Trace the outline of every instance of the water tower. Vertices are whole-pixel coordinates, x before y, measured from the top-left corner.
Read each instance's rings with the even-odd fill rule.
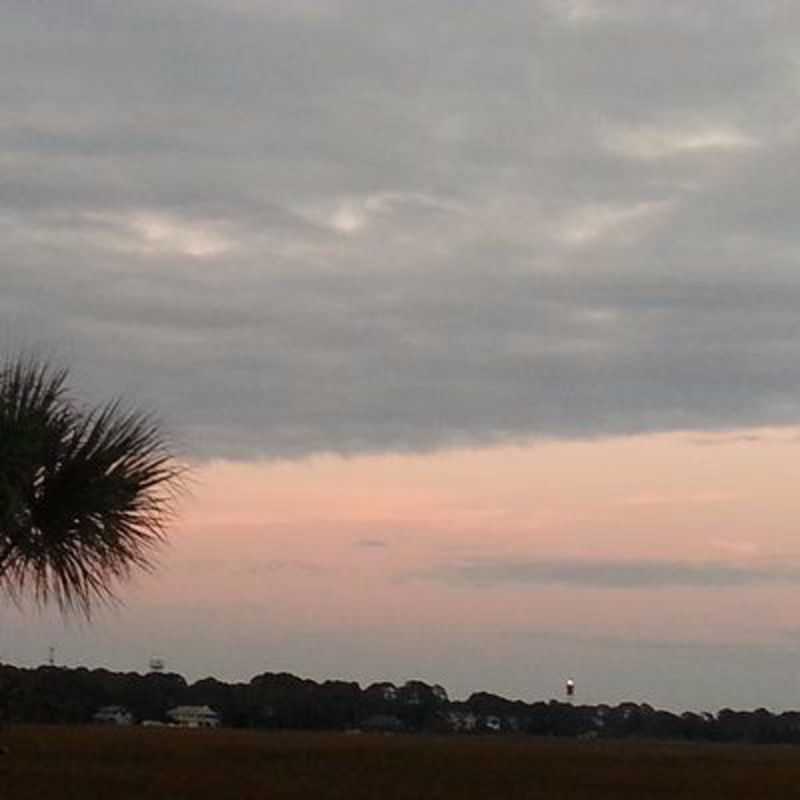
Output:
[[[571,702],[574,697],[575,691],[575,684],[574,679],[570,678],[566,680],[565,689],[565,693],[567,702]]]
[[[151,672],[162,673],[165,668],[165,663],[163,659],[159,657],[152,657],[149,662],[149,667]]]

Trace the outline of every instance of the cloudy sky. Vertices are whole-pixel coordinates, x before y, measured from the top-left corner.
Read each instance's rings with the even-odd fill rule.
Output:
[[[458,696],[483,688],[529,699],[556,696],[570,674],[586,701],[644,700],[673,707],[796,706],[800,703],[800,513],[795,479],[800,451],[800,230],[796,223],[800,145],[800,11],[789,1],[507,0],[493,4],[450,0],[145,0],[129,3],[5,0],[0,42],[0,348],[37,350],[71,365],[74,383],[89,402],[117,395],[159,412],[196,474],[157,573],[125,589],[125,606],[86,625],[3,606],[0,660],[37,664],[51,642],[65,663],[141,669],[155,653],[188,676],[244,679],[267,669],[364,681],[418,677],[442,683]]]

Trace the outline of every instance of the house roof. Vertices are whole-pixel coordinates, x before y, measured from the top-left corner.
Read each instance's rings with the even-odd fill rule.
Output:
[[[170,715],[212,715],[216,716],[217,712],[207,705],[183,705],[170,709],[167,713]]]

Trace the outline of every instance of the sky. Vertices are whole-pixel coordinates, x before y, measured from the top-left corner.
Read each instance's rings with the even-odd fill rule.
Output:
[[[155,572],[120,589],[123,604],[85,623],[50,612],[0,605],[0,661],[39,664],[53,645],[60,663],[144,670],[154,654],[185,676],[243,680],[266,670],[361,681],[423,679],[445,685],[456,698],[483,689],[530,701],[561,696],[568,676],[585,702],[646,701],[669,708],[800,707],[800,506],[795,479],[800,448],[800,230],[796,224],[800,146],[800,8],[789,2],[602,0],[404,0],[145,0],[129,3],[5,0],[0,31],[0,349],[36,351],[70,367],[74,388],[88,404],[115,396],[157,413],[194,476]]]

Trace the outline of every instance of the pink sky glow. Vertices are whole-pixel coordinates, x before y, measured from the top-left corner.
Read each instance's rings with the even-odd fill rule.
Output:
[[[409,678],[408,669],[461,691],[483,688],[520,693],[558,685],[557,662],[530,680],[514,659],[547,660],[566,641],[572,649],[563,659],[581,658],[581,646],[651,642],[652,647],[788,647],[797,635],[796,577],[707,586],[700,581],[625,585],[573,578],[527,579],[512,572],[518,564],[595,565],[658,564],[781,572],[798,561],[796,525],[800,509],[791,463],[799,440],[796,429],[763,429],[717,435],[671,434],[566,443],[351,458],[329,456],[297,461],[252,463],[215,462],[197,466],[191,496],[187,498],[156,573],[126,588],[122,609],[101,613],[95,624],[64,635],[49,616],[27,620],[28,640],[17,638],[15,660],[35,659],[35,626],[64,638],[63,659],[128,668],[157,649],[175,669],[195,678],[210,672],[228,679],[245,679],[264,669],[284,669],[322,679],[336,676],[362,680]],[[459,653],[498,638],[516,642],[504,655],[481,654],[479,670],[458,665]],[[463,578],[460,568],[488,564],[501,578],[478,582]],[[135,633],[114,641],[115,621]],[[612,684],[600,692],[622,691]]]

